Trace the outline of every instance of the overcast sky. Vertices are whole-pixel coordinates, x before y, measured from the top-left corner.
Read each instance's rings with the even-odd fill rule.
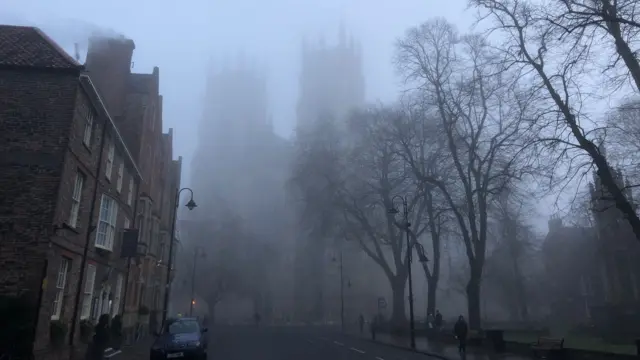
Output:
[[[185,157],[187,167],[195,145],[195,128],[200,118],[205,69],[211,58],[215,63],[232,62],[242,52],[268,67],[271,109],[277,133],[287,137],[291,134],[297,97],[297,81],[302,37],[317,41],[324,33],[327,42],[335,42],[340,21],[344,21],[347,28],[363,45],[367,98],[372,101],[391,100],[396,96],[398,88],[391,61],[394,40],[403,34],[406,28],[436,16],[443,16],[463,29],[472,23],[473,15],[465,11],[466,0],[436,1],[432,0],[188,0],[179,2],[152,0],[115,0],[105,1],[69,0],[0,0],[0,23],[38,25],[72,54],[75,43],[79,43],[82,51],[86,51],[86,37],[95,29],[123,34],[135,41],[134,72],[151,72],[152,66],[160,66],[161,91],[164,96],[164,129],[175,128],[175,153]],[[186,168],[183,175],[191,173]]]

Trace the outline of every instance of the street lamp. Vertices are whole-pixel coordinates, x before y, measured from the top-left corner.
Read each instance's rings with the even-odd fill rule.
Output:
[[[197,263],[198,253],[200,252],[202,258],[205,258],[206,255],[204,251],[205,250],[200,247],[195,247],[194,250],[194,257],[192,273],[191,286],[192,284],[191,293],[191,299],[189,316],[192,317],[193,315],[193,308],[196,302],[195,299],[195,280]]]
[[[169,258],[167,264],[167,272],[165,290],[164,306],[163,308],[162,323],[160,324],[164,325],[167,317],[170,292],[171,284],[171,273],[173,265],[172,263],[173,253],[173,246],[175,235],[175,229],[177,218],[178,206],[179,208],[180,193],[185,190],[189,191],[191,195],[190,199],[186,205],[185,205],[190,211],[194,209],[197,205],[193,199],[193,190],[189,188],[183,188],[179,190],[176,189],[175,202],[175,207],[173,215],[171,233],[170,231]]]
[[[409,211],[407,198],[396,194],[391,200],[391,207],[388,212],[393,215],[398,214],[399,210],[395,207],[394,203],[396,199],[400,199],[403,207],[403,219],[404,223],[403,226],[406,232],[407,252],[407,270],[409,286],[409,301],[410,323],[410,330],[411,348],[416,349],[415,336],[415,327],[414,318],[413,297],[412,272],[411,266],[412,258],[412,249],[410,241],[410,224],[408,217]]]
[[[341,324],[341,329],[344,333],[345,328],[344,309],[344,287],[343,264],[343,254],[342,249],[340,250],[339,259],[340,282],[340,294],[341,308],[340,312]],[[332,261],[336,262],[336,260],[335,256],[332,260]]]

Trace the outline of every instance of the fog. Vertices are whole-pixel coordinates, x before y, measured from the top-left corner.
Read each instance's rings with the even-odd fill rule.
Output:
[[[366,130],[353,136],[353,126],[367,128],[374,121],[342,120],[351,117],[352,111],[399,102],[400,97],[412,88],[395,62],[402,49],[397,42],[407,35],[406,30],[430,19],[444,18],[462,33],[472,30],[476,16],[464,0],[441,1],[407,0],[355,0],[297,1],[287,0],[188,1],[177,3],[142,0],[117,0],[99,3],[75,0],[4,0],[0,14],[2,23],[38,26],[70,53],[84,59],[90,35],[111,38],[123,36],[135,42],[132,72],[149,73],[159,66],[165,130],[174,130],[174,155],[183,157],[182,187],[190,187],[199,206],[195,210],[180,209],[178,221],[177,273],[172,290],[172,312],[188,313],[192,287],[195,291],[196,314],[209,316],[220,322],[247,322],[255,312],[274,322],[345,322],[356,324],[360,315],[369,320],[378,314],[390,319],[409,309],[396,304],[407,298],[406,273],[402,269],[404,232],[394,227],[394,221],[402,216],[401,205],[389,202],[390,197],[427,190],[405,179],[377,204],[398,206],[400,214],[393,218],[368,207],[360,213],[346,211],[357,223],[362,215],[360,236],[342,220],[340,204],[328,209],[326,188],[368,174],[370,179],[384,176],[365,166],[370,163],[352,154],[335,162],[345,166],[334,170],[330,154],[321,152],[321,161],[301,163],[300,156],[313,152],[312,144],[324,141],[316,127],[318,119],[331,118],[340,132],[349,133],[341,142],[365,144]],[[543,271],[540,248],[546,235],[549,216],[557,212],[558,189],[532,196],[538,182],[529,175],[540,170],[522,169],[527,189],[519,207],[497,198],[489,204],[497,213],[486,218],[486,256],[481,305],[483,321],[541,320],[549,313],[542,294],[534,289]],[[468,312],[469,254],[456,218],[443,197],[432,200],[439,215],[429,218],[409,199],[415,241],[424,243],[427,263],[413,252],[412,275],[416,319],[427,315],[430,292],[427,277],[439,272],[433,290],[437,308],[447,320]],[[342,198],[372,184],[358,180],[340,191]],[[443,213],[443,221],[437,247],[430,224]],[[358,236],[378,238],[379,242],[363,249]],[[511,237],[529,245],[516,249],[507,244]],[[530,283],[524,290],[510,276],[514,274]],[[438,138],[424,138],[424,143],[439,144]],[[341,175],[328,180],[330,169]],[[514,268],[508,259],[516,258],[519,265]],[[394,117],[380,109],[380,117]],[[453,169],[443,165],[438,171],[444,172]],[[445,131],[435,125],[430,131]],[[183,191],[182,202],[189,198]]]

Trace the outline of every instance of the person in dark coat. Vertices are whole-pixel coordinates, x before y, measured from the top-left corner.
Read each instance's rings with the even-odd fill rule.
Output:
[[[454,333],[459,342],[459,352],[462,354],[466,353],[466,342],[468,331],[468,326],[463,316],[461,314],[454,326]]]
[[[98,323],[95,327],[95,331],[91,348],[91,360],[102,360],[104,357],[104,351],[108,348],[110,339],[110,328],[109,323],[110,317],[108,314],[104,314],[99,317]]]
[[[364,328],[364,321],[365,323],[364,316],[361,314],[360,314],[358,319],[360,332],[362,335]]]
[[[120,314],[114,316],[111,322],[110,327],[111,339],[111,344],[113,348],[120,349],[122,340],[122,318]]]
[[[443,318],[441,313],[437,310],[436,309],[435,320],[435,324],[436,330],[440,330],[443,324]]]

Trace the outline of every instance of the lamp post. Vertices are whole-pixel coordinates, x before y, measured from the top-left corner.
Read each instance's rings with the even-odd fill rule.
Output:
[[[418,256],[419,262],[422,264],[423,268],[426,268],[428,260],[427,255],[426,257],[426,252],[423,245],[417,242],[413,245],[417,248],[416,249]],[[428,308],[429,306],[429,301],[427,301],[427,312],[425,313],[429,314]],[[426,274],[426,269],[425,272]]]
[[[410,223],[408,217],[409,211],[407,198],[396,194],[391,200],[392,205],[388,212],[394,215],[399,213],[399,210],[395,207],[394,203],[396,199],[400,199],[403,207],[403,219],[404,223],[403,225],[406,233],[407,251],[407,270],[409,286],[409,296],[410,328],[411,349],[416,349],[415,336],[414,309],[413,304],[413,296],[412,273],[411,265],[412,261],[412,249],[409,234],[410,236]]]
[[[196,272],[198,255],[199,251],[201,255],[204,259],[205,255],[205,254],[203,249],[199,247],[195,247],[194,250],[194,256],[192,273],[191,286],[191,296],[190,309],[189,316],[192,317],[193,315],[193,308],[195,304],[195,284]]]
[[[344,333],[345,327],[345,321],[344,316],[345,318],[344,307],[344,286],[343,263],[343,254],[342,249],[340,250],[339,259],[340,282],[340,298],[341,304],[340,313],[341,325],[341,329]],[[332,260],[335,262],[336,261],[335,256]]]
[[[170,231],[169,257],[167,263],[167,270],[164,302],[162,320],[162,324],[163,326],[167,318],[169,298],[170,297],[171,281],[171,273],[173,265],[173,246],[175,238],[175,229],[177,218],[178,207],[179,207],[180,194],[182,191],[187,190],[191,193],[191,197],[187,204],[185,205],[190,211],[194,209],[197,205],[193,199],[193,190],[189,188],[183,188],[179,190],[176,189],[175,202],[175,207],[173,215],[171,233]]]

